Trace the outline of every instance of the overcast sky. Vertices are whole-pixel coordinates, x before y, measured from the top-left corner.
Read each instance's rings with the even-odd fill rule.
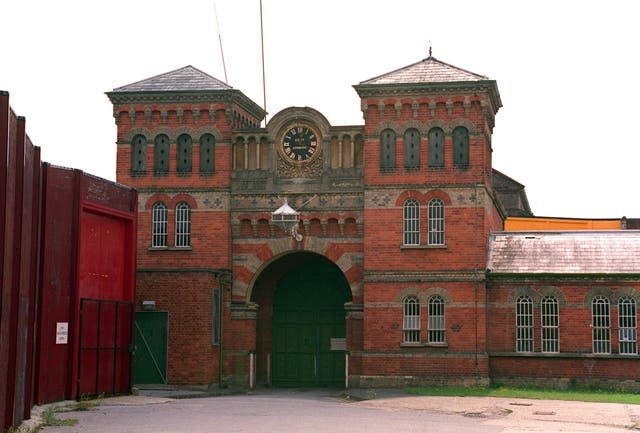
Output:
[[[592,218],[640,217],[639,171],[640,65],[638,58],[640,1],[553,1],[301,0],[263,0],[264,39],[268,119],[288,106],[310,106],[322,112],[333,125],[363,123],[359,100],[351,85],[427,58],[430,40],[435,58],[496,80],[504,106],[497,114],[493,140],[494,167],[525,185],[535,215]],[[190,64],[225,81],[219,42],[221,36],[229,84],[262,105],[259,0],[114,0],[102,1],[58,0],[0,0],[0,51],[0,89],[9,91],[14,112],[27,118],[27,132],[47,162],[79,169],[115,181],[116,128],[106,91]],[[218,13],[219,32],[214,11],[214,2]]]

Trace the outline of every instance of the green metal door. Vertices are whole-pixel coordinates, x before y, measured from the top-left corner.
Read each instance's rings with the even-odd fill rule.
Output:
[[[273,363],[272,382],[274,386],[342,386],[344,382],[345,356],[343,350],[331,350],[331,339],[345,339],[345,320],[344,303],[349,300],[349,287],[342,273],[333,265],[321,263],[314,266],[288,272],[279,282],[276,290],[273,311]]]
[[[137,312],[135,321],[136,337],[136,348],[134,356],[134,384],[167,384],[167,336],[168,312],[162,312],[150,311],[148,312]]]

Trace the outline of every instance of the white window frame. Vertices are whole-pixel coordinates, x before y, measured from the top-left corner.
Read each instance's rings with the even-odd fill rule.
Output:
[[[545,296],[541,301],[540,307],[541,329],[541,351],[544,353],[559,353],[559,304],[557,298],[553,296]]]
[[[408,296],[403,301],[403,343],[420,343],[420,302],[417,296]]]
[[[175,247],[190,247],[191,219],[191,207],[185,202],[181,202],[176,205],[175,213],[176,211],[175,220]]]
[[[168,208],[163,202],[156,202],[152,208],[152,240],[151,247],[167,247],[168,237]]]
[[[443,298],[437,295],[429,297],[428,306],[428,341],[431,343],[445,343],[445,304]]]
[[[610,318],[610,304],[609,299],[604,296],[596,296],[592,301],[592,334],[593,354],[611,354]]]
[[[405,201],[403,207],[403,245],[420,245],[420,206],[417,200],[410,198]]]
[[[428,202],[428,245],[445,245],[445,208],[442,200],[435,198]]]
[[[637,355],[637,308],[635,300],[633,298],[625,296],[619,299],[618,304],[618,317],[619,351],[620,354],[631,355]]]
[[[528,296],[520,296],[516,301],[516,352],[523,353],[534,352],[534,335],[533,312],[533,300]]]

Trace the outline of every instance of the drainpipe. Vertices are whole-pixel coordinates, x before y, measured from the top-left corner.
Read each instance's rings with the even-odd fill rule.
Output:
[[[220,288],[219,305],[219,347],[219,367],[218,371],[219,381],[218,379],[219,388],[223,388],[223,360],[224,324],[224,294],[226,290],[229,290],[232,282],[232,274],[230,269],[221,269],[215,273],[215,276],[218,280]]]

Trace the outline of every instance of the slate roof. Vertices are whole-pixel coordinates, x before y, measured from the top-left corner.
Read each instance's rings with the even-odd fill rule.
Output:
[[[640,274],[640,231],[629,230],[619,231],[531,232],[503,232],[493,233],[490,238],[489,253],[487,268],[491,273],[535,274]]]
[[[139,81],[134,83],[119,87],[114,89],[113,92],[151,92],[184,91],[219,90],[223,90],[232,89],[232,87],[192,66],[188,65],[179,69]]]
[[[405,84],[428,83],[463,82],[488,80],[489,78],[446,63],[431,56],[418,62],[362,82],[359,84]]]

